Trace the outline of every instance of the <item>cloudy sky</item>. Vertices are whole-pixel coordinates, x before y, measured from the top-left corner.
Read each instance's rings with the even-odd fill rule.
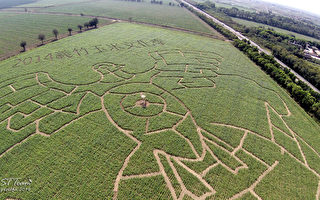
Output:
[[[320,16],[320,0],[263,0],[269,2],[276,3],[292,7],[304,10],[311,12]]]

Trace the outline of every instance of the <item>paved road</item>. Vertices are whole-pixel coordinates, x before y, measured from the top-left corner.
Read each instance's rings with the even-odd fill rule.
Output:
[[[254,46],[258,48],[260,52],[263,52],[269,55],[271,54],[271,53],[262,48],[257,44],[251,40],[229,26],[218,20],[207,13],[201,10],[189,3],[184,0],[179,0],[182,2],[187,5],[191,7],[198,12],[205,15],[207,17],[214,21],[216,23],[222,26],[228,30],[233,33],[240,39],[245,39],[249,41]],[[315,91],[319,93],[320,93],[320,91],[314,86],[301,76],[296,72],[290,68],[285,64],[278,59],[276,58],[274,59],[282,66],[290,70],[297,78],[305,83]]]

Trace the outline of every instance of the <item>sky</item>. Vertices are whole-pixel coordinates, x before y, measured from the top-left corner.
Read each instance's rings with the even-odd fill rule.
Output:
[[[316,14],[320,16],[320,0],[263,0],[265,1],[279,4],[291,7],[296,8],[303,10],[308,11],[312,13]]]

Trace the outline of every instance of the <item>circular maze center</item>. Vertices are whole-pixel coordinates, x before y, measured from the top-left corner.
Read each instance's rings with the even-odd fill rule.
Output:
[[[160,114],[164,109],[164,100],[160,97],[153,94],[147,93],[138,93],[134,94],[131,94],[126,96],[122,101],[122,106],[125,111],[126,112],[132,115],[142,117],[151,117]]]

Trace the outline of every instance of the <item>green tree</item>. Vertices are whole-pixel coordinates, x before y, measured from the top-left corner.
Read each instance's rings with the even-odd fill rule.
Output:
[[[26,51],[26,43],[27,45],[26,41],[21,41],[20,45],[23,49],[23,51]]]
[[[313,105],[314,103],[315,105],[316,100],[308,91],[307,93],[302,100],[302,105],[305,109],[306,107],[306,110],[311,110]]]
[[[68,28],[69,36],[73,35],[72,34],[72,28]]]
[[[56,41],[58,39],[58,35],[59,33],[57,29],[53,29],[52,33],[54,34]]]
[[[79,31],[82,32],[83,25],[82,27],[82,25],[78,25]]]
[[[93,27],[97,28],[97,26],[99,22],[98,18],[95,18],[91,20],[90,19],[89,24],[92,28]]]
[[[312,111],[319,120],[320,118],[320,102],[316,102],[318,103],[313,104],[312,109]]]
[[[43,41],[45,40],[45,35],[44,34],[40,34],[39,33],[38,38],[42,43],[43,45]]]
[[[89,27],[89,23],[87,22],[85,22],[84,25],[88,30]]]

